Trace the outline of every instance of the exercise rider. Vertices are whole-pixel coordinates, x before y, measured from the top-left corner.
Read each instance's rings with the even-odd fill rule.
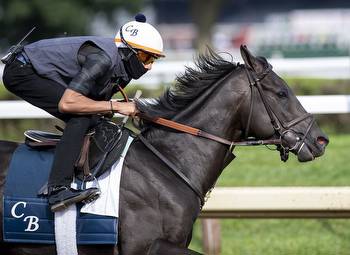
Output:
[[[66,125],[61,139],[57,146],[48,184],[49,192],[49,202],[52,211],[57,211],[65,208],[70,205],[81,201],[89,202],[98,197],[99,191],[96,187],[83,190],[75,190],[70,187],[74,172],[74,165],[79,156],[85,134],[89,129],[95,125],[102,114],[117,112],[124,115],[136,114],[136,110],[134,102],[123,102],[111,101],[111,97],[118,91],[118,86],[125,87],[133,79],[137,79],[151,69],[154,61],[163,56],[163,43],[160,34],[153,26],[146,22],[146,17],[139,13],[134,20],[125,24],[118,30],[115,38],[108,38],[93,36],[69,37],[41,40],[25,46],[20,50],[14,53],[15,57],[6,63],[3,76],[3,81],[6,88],[19,97],[64,121]]]

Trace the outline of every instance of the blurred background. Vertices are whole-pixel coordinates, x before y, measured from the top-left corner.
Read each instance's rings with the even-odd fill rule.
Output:
[[[191,66],[196,55],[208,46],[213,48],[226,58],[236,62],[242,62],[239,53],[239,46],[245,43],[254,54],[267,57],[274,67],[275,71],[282,76],[293,89],[298,96],[323,95],[343,95],[345,110],[315,112],[317,121],[330,137],[330,143],[326,155],[312,163],[302,164],[293,159],[286,163],[280,163],[278,154],[260,148],[236,149],[237,159],[227,167],[218,182],[218,186],[349,186],[350,179],[348,159],[350,136],[350,33],[350,0],[298,0],[290,1],[268,0],[147,0],[72,0],[0,0],[0,53],[5,53],[9,47],[25,35],[34,26],[38,27],[25,42],[27,43],[46,38],[82,35],[100,35],[113,37],[121,25],[133,19],[136,13],[141,12],[145,14],[149,23],[153,24],[163,36],[166,58],[154,64],[153,70],[127,87],[127,91],[130,96],[134,95],[136,89],[143,89],[143,97],[158,97],[166,86],[171,86],[177,76],[184,71],[186,65]],[[286,254],[290,255],[337,254],[350,254],[350,223],[346,220],[323,219],[307,220],[245,220],[221,220],[222,236],[221,255],[240,254]],[[0,89],[0,139],[23,141],[23,131],[29,129],[54,130],[54,124],[63,124],[45,116],[21,116],[21,109],[14,108],[7,102],[18,100],[1,85]],[[192,248],[202,252],[202,235],[200,224],[196,222]],[[324,106],[327,102],[318,101],[326,108],[332,108],[336,102]],[[0,64],[0,77],[4,66]],[[5,112],[7,117],[1,116]]]

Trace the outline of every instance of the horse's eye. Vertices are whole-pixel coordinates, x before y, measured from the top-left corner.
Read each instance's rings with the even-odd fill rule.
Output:
[[[288,96],[286,91],[281,91],[277,93],[278,97],[283,98],[289,97]]]

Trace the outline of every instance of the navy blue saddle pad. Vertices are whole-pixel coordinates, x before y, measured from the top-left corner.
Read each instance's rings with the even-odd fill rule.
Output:
[[[54,215],[50,210],[46,198],[40,197],[37,194],[40,188],[47,182],[53,159],[54,150],[35,150],[23,144],[17,148],[12,157],[6,179],[3,202],[4,204],[4,213],[3,224],[4,240],[8,242],[37,243],[53,244],[55,242],[54,231]],[[117,244],[117,227],[118,219],[113,217],[101,216],[89,214],[85,214],[77,212],[77,240],[78,244]]]

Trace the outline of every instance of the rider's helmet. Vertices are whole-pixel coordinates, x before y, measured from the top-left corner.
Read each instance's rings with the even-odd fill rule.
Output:
[[[165,57],[163,50],[163,42],[162,38],[160,34],[153,26],[146,22],[146,18],[143,14],[139,14],[135,16],[135,21],[132,21],[125,24],[120,28],[115,37],[115,43],[118,48],[126,47],[134,51],[140,50],[155,56],[158,57]]]

